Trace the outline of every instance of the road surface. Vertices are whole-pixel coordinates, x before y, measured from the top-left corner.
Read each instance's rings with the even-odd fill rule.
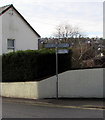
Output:
[[[73,107],[71,106],[68,107],[67,105],[65,106],[58,105],[58,106],[53,104],[49,105],[49,104],[38,103],[37,105],[37,103],[29,102],[24,102],[23,100],[21,103],[19,99],[18,99],[14,101],[13,100],[8,98],[9,99],[4,99],[3,97],[2,104],[2,117],[5,118],[103,118],[103,110],[101,109],[92,109],[84,108],[76,106]]]

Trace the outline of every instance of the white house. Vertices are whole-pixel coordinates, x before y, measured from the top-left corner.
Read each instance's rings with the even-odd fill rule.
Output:
[[[15,8],[12,4],[11,5],[7,5],[7,6],[0,7],[0,54],[6,53],[10,51],[24,50],[31,49],[29,50],[34,50],[38,49],[38,39],[40,39],[40,36],[31,26],[24,18]]]

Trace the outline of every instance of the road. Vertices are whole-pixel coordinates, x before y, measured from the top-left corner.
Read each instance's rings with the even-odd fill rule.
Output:
[[[54,105],[51,104],[51,105],[40,103],[42,104],[36,103],[26,102],[22,101],[21,103],[19,99],[18,99],[15,101],[14,101],[10,99],[3,99],[2,102],[2,117],[5,118],[103,118],[103,110],[101,109],[86,109],[88,108],[83,109],[82,107],[78,108],[79,107],[74,107],[70,106],[72,107],[63,106],[63,107],[59,105],[60,106]]]

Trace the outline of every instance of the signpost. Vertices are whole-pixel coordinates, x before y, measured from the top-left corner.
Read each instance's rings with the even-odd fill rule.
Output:
[[[60,43],[56,45],[58,46],[56,47],[61,48],[68,48],[70,45],[67,43]]]
[[[67,49],[60,49],[56,52],[58,52],[58,54],[66,54],[70,51]]]
[[[46,44],[43,46],[46,48],[55,48],[56,46],[56,44],[50,43]]]
[[[56,99],[58,99],[58,51],[57,53],[58,49],[57,44],[56,45]]]
[[[67,54],[69,51],[66,49],[59,49],[58,51],[58,48],[67,48],[71,46],[67,43],[61,43],[57,44],[59,43],[54,44],[52,43],[48,43],[47,45],[46,43],[44,47],[47,48],[55,48],[56,52],[56,99],[58,99],[58,54]]]
[[[70,45],[67,43],[61,43],[57,44],[51,43],[47,43],[49,44],[45,44],[44,47],[47,48],[57,48],[55,47],[60,48],[68,48]]]

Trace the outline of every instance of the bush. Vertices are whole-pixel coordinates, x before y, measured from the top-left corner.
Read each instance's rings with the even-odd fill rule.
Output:
[[[37,81],[49,76],[55,75],[56,71],[55,67],[56,67],[55,51],[54,50],[46,49],[48,50],[45,49],[41,50],[30,50],[22,51],[12,52],[7,54],[3,54],[2,59],[2,81],[5,82],[15,82],[32,81]],[[71,49],[68,54],[58,55],[59,70],[59,74],[61,72],[63,72],[71,68]]]

